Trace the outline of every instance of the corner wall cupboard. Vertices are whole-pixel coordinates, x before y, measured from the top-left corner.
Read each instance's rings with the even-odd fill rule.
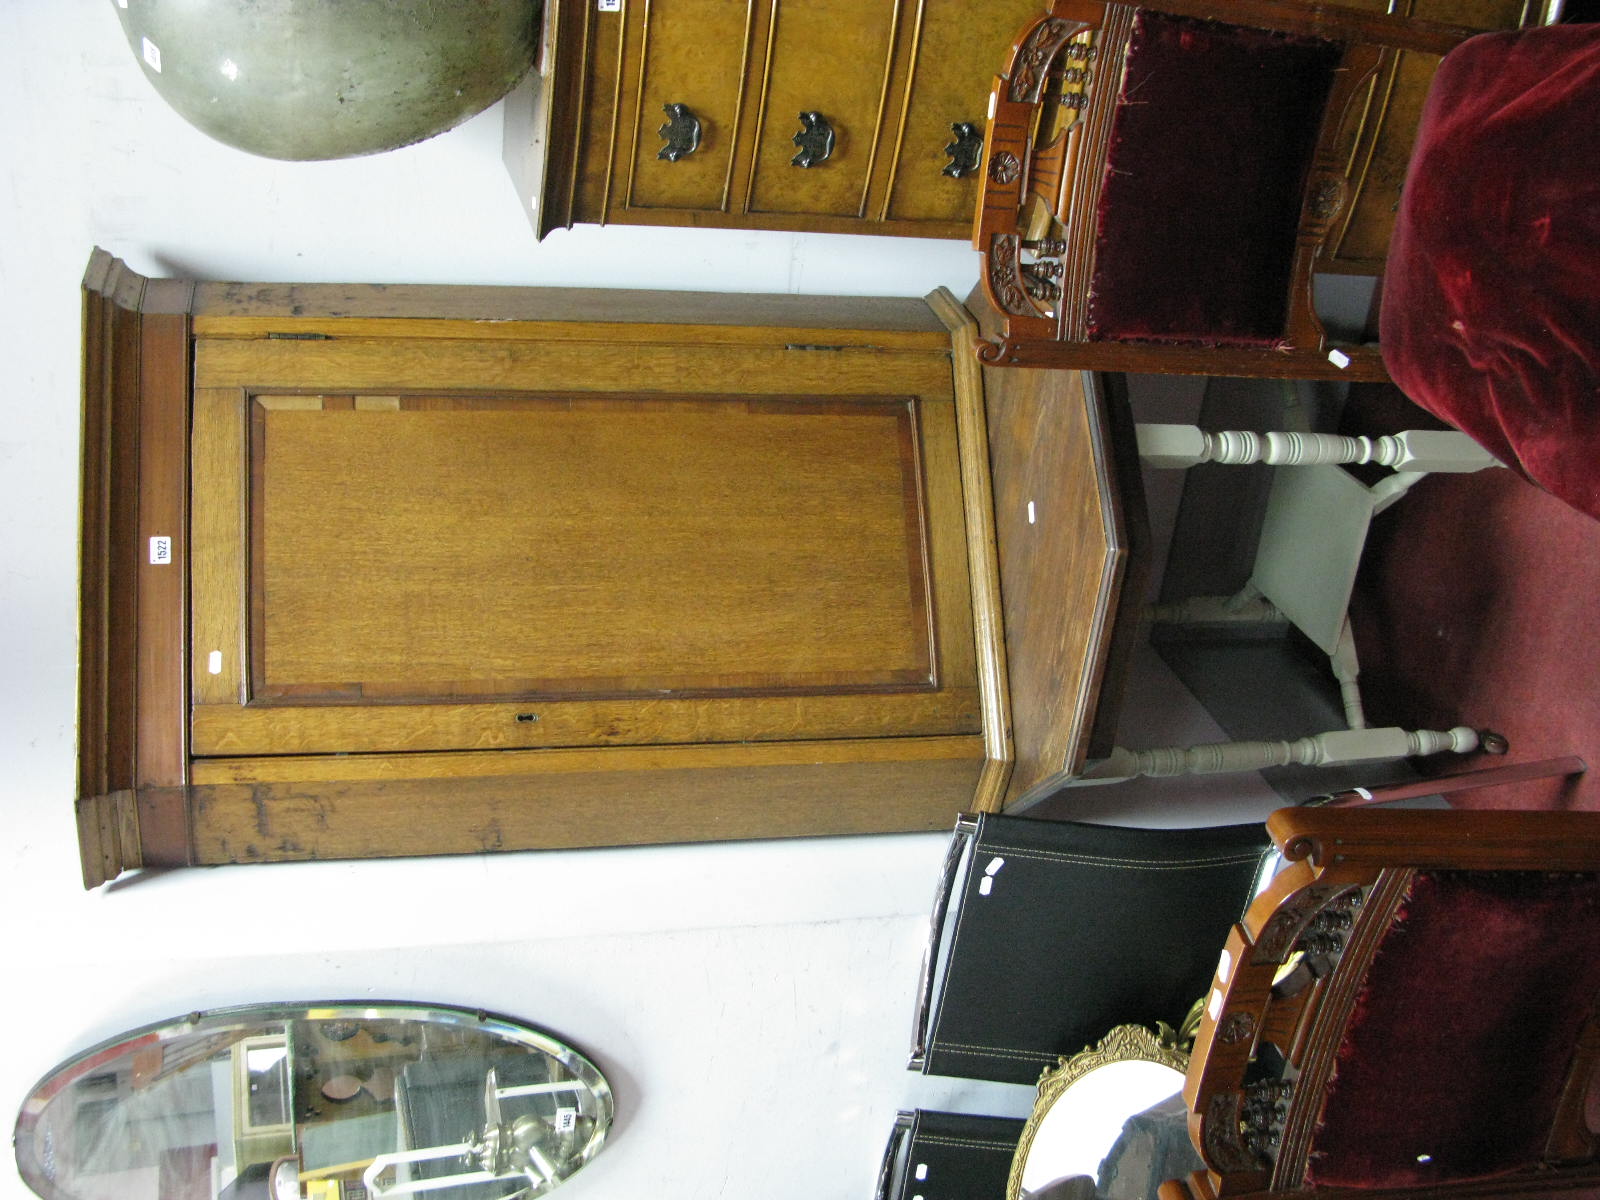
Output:
[[[128,868],[946,828],[958,810],[999,806],[1010,762],[981,385],[966,345],[968,314],[945,292],[921,301],[539,289],[226,284],[144,279],[97,250],[85,280],[79,824],[85,881],[91,887]]]

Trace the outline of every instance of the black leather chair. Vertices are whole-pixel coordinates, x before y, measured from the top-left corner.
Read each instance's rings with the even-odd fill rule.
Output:
[[[878,1182],[877,1200],[983,1200],[1004,1196],[1011,1164],[1025,1122],[1020,1119],[920,1110],[899,1112],[887,1144]]]
[[[1229,930],[1244,912],[1268,860],[1270,842],[1261,823],[1199,829],[1143,829],[987,815],[959,819],[936,898],[918,998],[910,1066],[925,1073],[1030,1084],[1061,1058],[1096,1042],[1116,1025],[1166,1023],[1177,1028],[1207,989]]]

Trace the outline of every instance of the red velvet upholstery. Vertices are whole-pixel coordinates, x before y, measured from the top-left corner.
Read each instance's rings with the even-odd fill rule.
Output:
[[[1339,1051],[1309,1159],[1307,1182],[1316,1186],[1391,1187],[1432,1184],[1497,1174],[1540,1160],[1579,1029],[1600,997],[1600,877],[1533,872],[1420,872],[1372,962]]]
[[[1600,25],[1563,25],[1482,35],[1463,43],[1442,61],[1425,107],[1391,246],[1382,303],[1381,344],[1393,380],[1416,402],[1474,437],[1502,461],[1589,515],[1600,517]]]
[[[1098,216],[1097,252],[1089,302],[1088,333],[1095,340],[1192,342],[1208,345],[1271,346],[1281,341],[1304,182],[1341,50],[1336,43],[1141,10],[1136,18],[1112,128]]]

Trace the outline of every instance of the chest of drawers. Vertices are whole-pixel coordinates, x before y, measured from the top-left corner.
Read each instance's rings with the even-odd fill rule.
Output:
[[[519,94],[524,111],[508,120],[507,158],[540,234],[577,222],[721,227],[967,238],[970,226],[989,84],[1016,30],[1046,7],[1038,0],[570,0],[549,11],[542,86]]]

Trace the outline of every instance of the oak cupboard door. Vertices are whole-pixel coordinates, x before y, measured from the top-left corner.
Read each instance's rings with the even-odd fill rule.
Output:
[[[303,393],[246,387],[197,389],[194,452],[197,574],[192,589],[196,699],[191,741],[197,756],[551,747],[970,733],[979,728],[950,397],[484,392]],[[279,360],[306,356],[303,346],[261,347]]]

